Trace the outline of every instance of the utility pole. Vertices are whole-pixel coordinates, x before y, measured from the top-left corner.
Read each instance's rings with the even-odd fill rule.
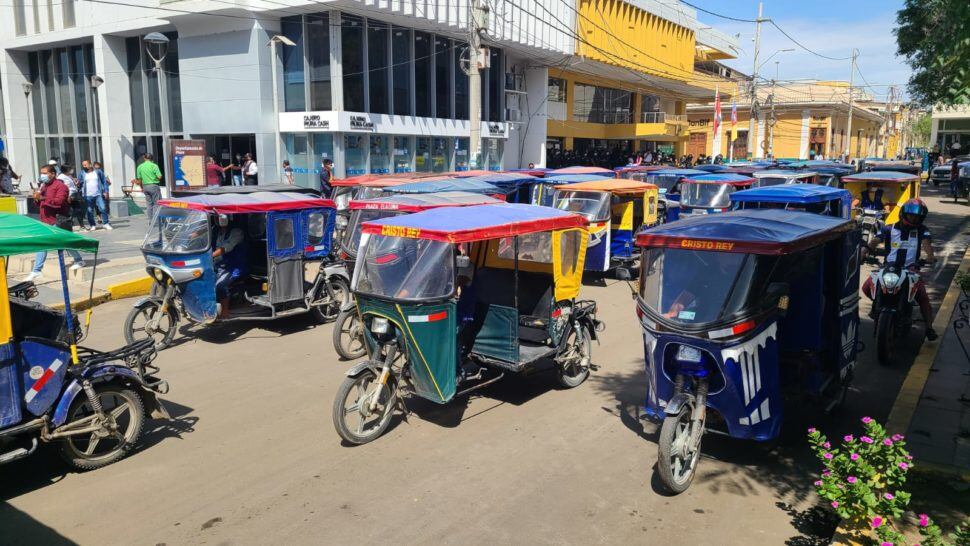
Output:
[[[851,136],[853,107],[854,89],[854,75],[856,68],[856,59],[859,52],[857,49],[852,49],[849,87],[849,98],[848,115],[846,133],[845,146],[844,150],[845,156],[845,161],[848,161],[850,156]]]
[[[884,159],[888,158],[888,144],[891,137],[891,132],[894,126],[894,114],[893,116],[895,87],[892,85],[889,89],[889,94],[886,106],[886,116],[884,120],[882,139],[881,137],[883,151],[882,156]]]
[[[770,110],[770,118],[766,123],[769,132],[768,145],[767,149],[769,158],[774,160],[773,137],[773,130],[776,123],[775,108],[775,88],[776,80],[773,79],[771,83],[771,91],[769,96]]]
[[[473,170],[481,167],[481,69],[486,63],[488,54],[482,50],[481,32],[487,30],[486,10],[482,5],[482,0],[470,0],[468,25],[469,31],[469,64],[466,72],[469,78],[469,97],[470,101],[469,114],[470,135],[469,152],[469,168]]]
[[[752,160],[756,157],[754,133],[756,125],[756,119],[758,115],[757,108],[757,90],[758,68],[758,59],[760,47],[760,37],[763,9],[763,4],[759,1],[758,8],[758,16],[756,20],[756,29],[754,51],[749,117],[748,148],[752,155]]]

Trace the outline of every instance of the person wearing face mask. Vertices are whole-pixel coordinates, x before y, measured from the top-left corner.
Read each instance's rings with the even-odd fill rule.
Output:
[[[34,195],[34,199],[38,202],[41,222],[69,231],[72,227],[71,208],[69,200],[69,190],[65,183],[57,177],[53,167],[46,165],[40,168],[39,179],[41,186]],[[42,270],[47,257],[47,251],[36,252],[33,270],[26,276],[25,281],[34,281],[42,276]],[[72,250],[65,250],[73,259],[72,271],[84,267],[85,263],[79,252]]]
[[[86,204],[88,227],[89,232],[97,229],[95,217],[96,212],[100,214],[103,229],[108,230],[113,229],[109,221],[105,199],[108,194],[108,183],[103,171],[94,168],[89,160],[84,160],[82,164],[83,178],[81,185],[82,196]]]

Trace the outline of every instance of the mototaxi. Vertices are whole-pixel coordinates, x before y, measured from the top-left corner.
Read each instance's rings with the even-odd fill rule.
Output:
[[[442,405],[499,380],[507,373],[519,373],[552,367],[562,387],[575,387],[585,381],[591,370],[591,342],[596,339],[595,302],[578,300],[588,233],[584,216],[520,203],[463,207],[461,214],[442,208],[365,223],[352,286],[365,329],[370,359],[351,368],[334,401],[333,420],[338,433],[345,441],[359,445],[374,440],[386,430],[401,395],[413,395]]]
[[[842,177],[841,182],[844,188],[853,195],[853,208],[862,233],[863,243],[868,246],[871,241],[880,231],[884,225],[896,223],[899,219],[899,212],[903,204],[910,199],[920,197],[920,178],[918,174],[889,171],[866,171]]]
[[[116,462],[130,453],[139,441],[146,418],[169,418],[156,395],[168,393],[168,383],[157,377],[158,368],[152,364],[157,354],[151,342],[133,343],[115,350],[104,352],[77,345],[90,326],[91,309],[82,327],[72,308],[63,250],[97,253],[98,241],[16,214],[0,213],[0,306],[0,465],[32,455],[41,443],[58,443],[61,457],[76,470],[90,470]],[[55,251],[59,266],[63,303],[63,312],[31,300],[38,293],[32,283],[19,283],[16,291],[7,283],[7,267],[9,255]]]
[[[852,196],[847,190],[810,184],[793,184],[761,187],[731,193],[732,210],[773,209],[795,210],[841,218],[850,219]]]
[[[262,191],[261,185],[240,188],[218,188],[183,198],[162,200],[145,236],[141,249],[146,261],[146,271],[156,281],[151,295],[137,301],[125,322],[124,333],[129,342],[151,337],[159,351],[171,344],[182,320],[200,324],[229,320],[268,320],[309,312],[319,321],[332,321],[350,296],[349,279],[343,267],[331,257],[336,210],[333,201],[313,194],[284,191]],[[225,251],[232,243],[233,251]]]
[[[680,197],[679,218],[728,211],[730,206],[730,195],[736,191],[741,191],[755,186],[756,179],[752,177],[733,173],[714,173],[683,179],[680,183]]]
[[[658,473],[663,486],[673,494],[686,490],[694,477],[700,456],[701,439],[708,427],[735,438],[765,441],[777,437],[782,423],[785,399],[794,399],[808,406],[830,411],[844,400],[855,363],[858,337],[859,235],[852,220],[804,212],[759,209],[690,218],[640,233],[637,243],[643,250],[637,308],[643,332],[648,386],[645,409],[649,417],[660,422]]]
[[[589,243],[586,250],[585,271],[603,273],[614,270],[618,279],[632,279],[637,271],[636,264],[639,254],[634,244],[635,235],[643,228],[658,224],[658,188],[654,185],[632,180],[614,179],[601,180],[556,186],[553,206],[558,209],[581,214],[589,220]]]
[[[553,206],[556,187],[561,185],[609,180],[610,177],[605,176],[601,173],[593,173],[589,174],[552,174],[540,179],[533,181],[529,203],[537,205],[548,206]]]
[[[635,173],[629,177],[633,180],[653,184],[658,187],[658,218],[660,222],[670,222],[678,219],[680,212],[680,189],[679,184],[683,179],[706,175],[706,171],[694,169],[672,168],[665,168],[644,173]]]
[[[751,173],[757,180],[757,186],[761,187],[788,184],[817,184],[817,172],[800,170],[774,169],[766,169]]]

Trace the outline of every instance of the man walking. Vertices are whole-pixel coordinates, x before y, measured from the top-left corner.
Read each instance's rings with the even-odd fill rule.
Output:
[[[320,175],[321,187],[321,192],[325,198],[332,198],[333,190],[332,184],[333,174],[333,160],[327,158],[322,161],[322,167]]]
[[[241,168],[245,186],[253,186],[258,185],[258,167],[251,153],[246,153],[244,157],[244,162]]]
[[[157,164],[153,162],[153,157],[151,153],[144,153],[143,160],[138,166],[136,170],[136,183],[140,185],[145,196],[146,202],[146,212],[150,223],[154,216],[157,204],[161,197],[161,193],[159,185],[162,179],[162,174]]]
[[[62,180],[56,177],[54,168],[50,166],[41,166],[39,180],[41,184],[40,189],[33,196],[38,202],[41,222],[63,229],[70,230],[72,223],[68,188]],[[33,270],[25,277],[24,281],[34,281],[42,276],[42,270],[47,257],[47,251],[36,252]],[[67,250],[74,260],[71,270],[81,269],[85,264],[81,255],[75,250]]]
[[[106,204],[105,200],[108,194],[108,184],[105,174],[99,169],[95,169],[89,160],[82,161],[83,177],[82,194],[87,207],[87,218],[89,226],[88,230],[91,231],[97,228],[95,217],[96,211],[101,217],[101,222],[103,229],[109,230],[113,229],[109,222]]]

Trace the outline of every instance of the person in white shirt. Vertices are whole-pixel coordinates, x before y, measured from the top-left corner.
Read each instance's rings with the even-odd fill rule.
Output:
[[[245,185],[258,185],[258,167],[251,154],[247,153],[244,157],[244,161],[242,167],[242,172]]]
[[[108,194],[108,183],[103,171],[94,168],[89,160],[84,160],[82,164],[83,180],[81,187],[82,195],[87,208],[88,231],[92,231],[97,228],[95,213],[100,214],[103,228],[107,230],[112,230],[109,221],[105,199]]]

